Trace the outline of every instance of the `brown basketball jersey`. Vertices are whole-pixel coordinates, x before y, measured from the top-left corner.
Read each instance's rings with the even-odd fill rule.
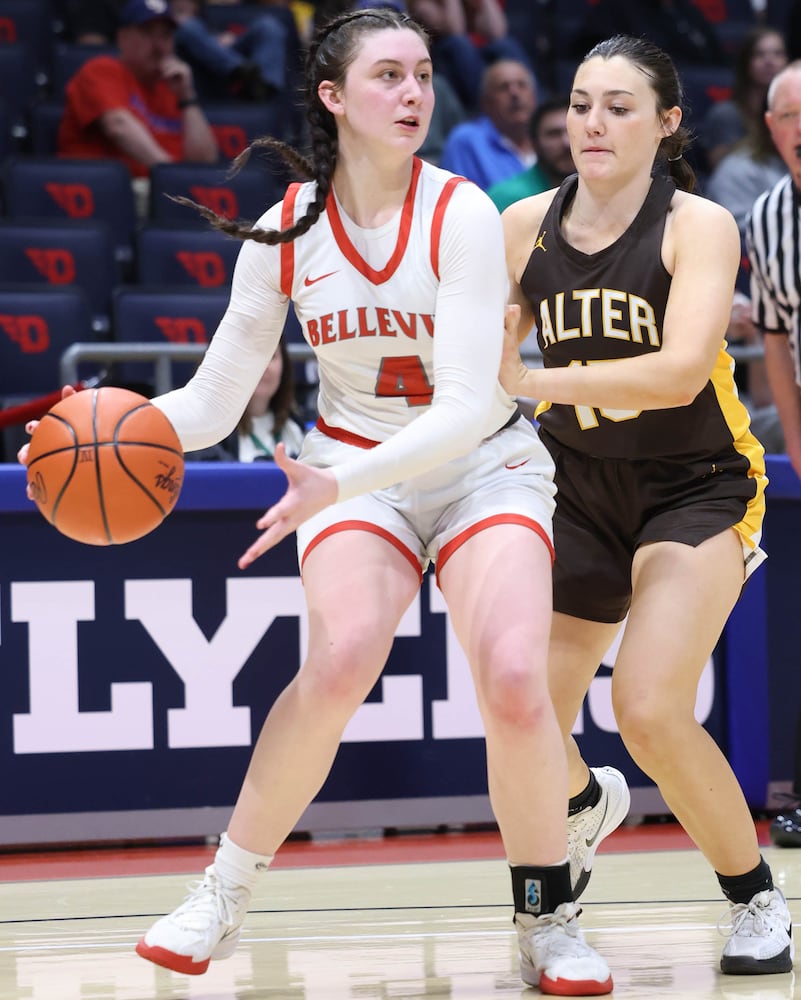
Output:
[[[661,247],[668,207],[676,189],[673,180],[655,177],[643,206],[627,231],[613,244],[594,254],[584,254],[567,243],[560,230],[560,221],[566,206],[575,195],[577,180],[575,175],[564,180],[548,209],[520,283],[535,312],[538,340],[546,368],[600,363],[659,351],[671,279],[662,262]],[[536,413],[543,427],[563,445],[600,457],[629,458],[674,457],[681,460],[721,454],[735,443],[735,451],[748,453],[759,447],[748,431],[749,419],[746,409],[738,399],[733,379],[733,362],[723,343],[709,381],[691,405],[647,411],[615,410],[541,402]]]

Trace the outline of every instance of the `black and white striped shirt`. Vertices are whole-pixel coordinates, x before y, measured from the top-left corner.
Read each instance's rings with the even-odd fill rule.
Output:
[[[796,381],[801,387],[801,195],[789,174],[756,199],[746,226],[746,242],[751,271],[752,319],[766,334],[788,334],[794,364]]]

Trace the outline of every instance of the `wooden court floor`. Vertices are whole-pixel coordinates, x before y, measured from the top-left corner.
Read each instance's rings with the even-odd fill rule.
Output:
[[[157,968],[134,955],[134,943],[156,917],[175,907],[214,852],[211,846],[76,851],[34,855],[0,854],[0,1000],[467,1000],[538,997],[518,978],[515,935],[511,926],[509,876],[496,833],[486,832],[288,844],[256,895],[235,957],[212,964],[206,976],[186,977]],[[723,939],[717,925],[727,912],[712,872],[680,831],[670,826],[638,830],[623,827],[604,843],[582,903],[586,936],[609,960],[619,1000],[721,1000],[791,1000],[801,996],[800,976],[725,977],[717,969]],[[769,847],[764,823],[759,834],[776,881],[790,901],[796,933],[801,919],[801,850]]]

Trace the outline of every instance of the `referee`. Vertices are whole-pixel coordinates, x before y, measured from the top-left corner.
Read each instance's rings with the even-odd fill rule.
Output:
[[[752,319],[764,334],[765,357],[768,379],[783,429],[788,457],[797,475],[801,478],[801,59],[788,65],[773,78],[768,91],[765,119],[777,149],[790,172],[756,200],[747,223],[746,240],[751,270]],[[800,715],[796,735],[792,804],[771,823],[770,836],[775,845],[801,848],[801,719]]]

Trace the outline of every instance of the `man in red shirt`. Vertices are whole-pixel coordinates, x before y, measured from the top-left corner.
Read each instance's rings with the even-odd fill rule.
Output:
[[[110,158],[123,160],[134,177],[146,177],[152,164],[173,161],[217,162],[219,151],[214,136],[195,92],[191,68],[174,55],[173,40],[176,25],[167,0],[128,0],[121,10],[117,36],[118,56],[100,55],[87,61],[72,78],[66,87],[66,105],[58,136],[59,155],[77,158]]]

